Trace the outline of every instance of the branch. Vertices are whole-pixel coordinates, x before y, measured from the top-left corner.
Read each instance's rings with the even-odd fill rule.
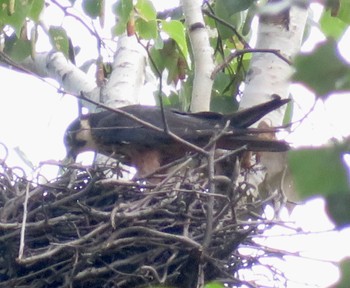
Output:
[[[207,10],[203,10],[203,13],[208,16],[214,19],[221,24],[227,27],[232,30],[234,34],[243,45],[246,49],[249,49],[250,47],[249,43],[241,36],[233,25],[218,17],[213,13],[212,13]]]
[[[217,73],[229,65],[231,61],[235,58],[245,54],[248,53],[270,53],[275,55],[279,58],[287,63],[287,64],[292,65],[292,62],[282,55],[279,50],[273,49],[266,49],[250,48],[246,48],[248,49],[236,50],[233,52],[226,58],[224,62],[216,66],[216,67],[212,73],[211,78],[212,79],[214,79]]]
[[[103,231],[107,228],[110,227],[110,223],[106,223],[99,226],[98,227],[87,234],[75,240],[61,244],[58,246],[41,254],[36,255],[25,258],[20,259],[16,259],[19,264],[28,264],[41,260],[51,257],[59,252],[63,249],[65,249],[68,247],[73,247],[79,245],[80,245],[94,236],[97,235]]]
[[[140,95],[144,83],[146,62],[146,54],[142,46],[138,42],[136,37],[124,35],[118,38],[118,47],[114,59],[112,67],[112,72],[105,87],[101,92],[101,101],[110,107],[120,107],[132,104],[140,103]]]
[[[262,52],[269,52],[267,53],[254,53],[250,64],[248,76],[246,80],[247,84],[244,91],[240,105],[240,109],[251,107],[269,100],[270,95],[277,94],[283,99],[287,98],[289,94],[290,77],[292,73],[293,69],[289,61],[299,52],[306,20],[308,14],[307,10],[302,8],[293,6],[288,10],[276,15],[265,15],[260,18],[257,35],[257,42],[255,48]],[[277,109],[268,115],[273,126],[279,126],[282,122],[284,109]],[[280,58],[276,60],[276,55]],[[269,51],[277,51],[274,53]]]
[[[192,48],[194,60],[194,75],[192,95],[191,108],[191,112],[210,111],[210,103],[213,81],[210,77],[214,68],[213,55],[213,50],[210,45],[209,38],[205,25],[201,9],[202,1],[200,0],[181,0],[186,23]]]
[[[92,97],[91,93],[97,87],[94,80],[68,60],[65,57],[62,52],[54,52],[50,51],[52,52],[38,53],[36,54],[34,59],[30,57],[28,57],[19,64],[26,70],[24,71],[30,71],[34,75],[45,78],[50,78],[58,81],[66,93],[78,94],[82,91],[87,94],[94,99],[98,99],[96,96]]]
[[[206,228],[203,243],[204,250],[210,246],[213,231],[214,209],[214,197],[215,196],[211,195],[208,199],[206,210]],[[208,162],[208,172],[209,188],[209,192],[210,194],[215,194],[215,169],[214,165],[215,159],[215,146],[216,148],[215,142],[214,142],[210,150],[209,154],[207,158]]]
[[[21,231],[20,239],[19,254],[18,259],[22,259],[25,245],[25,235],[26,225],[28,213],[28,208],[29,190],[29,183],[27,183],[26,187],[25,196],[25,200],[23,204],[23,217]]]

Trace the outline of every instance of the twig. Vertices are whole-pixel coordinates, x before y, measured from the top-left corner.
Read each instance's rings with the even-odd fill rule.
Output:
[[[68,11],[68,9],[73,8],[71,7],[66,7],[61,4],[57,1],[55,0],[50,1],[53,3],[63,11],[66,16],[69,16],[73,18],[82,24],[89,32],[92,36],[96,37],[99,43],[104,43],[94,27],[94,30],[87,25],[80,17]]]
[[[12,287],[14,282],[14,280],[18,281],[22,281],[26,279],[31,278],[35,279],[38,275],[41,275],[49,270],[53,270],[56,267],[64,265],[62,264],[67,264],[71,262],[71,259],[67,259],[69,260],[64,260],[60,262],[52,264],[52,265],[44,267],[45,268],[35,271],[30,271],[32,272],[28,274],[20,277],[9,279],[11,280],[6,281],[2,281],[1,283],[3,287]]]
[[[109,188],[119,186],[128,186],[140,188],[154,188],[157,186],[152,184],[146,183],[140,183],[133,181],[124,179],[120,179],[106,178],[108,179],[103,179],[96,181],[95,185],[98,187]]]
[[[213,229],[214,207],[214,198],[213,196],[209,196],[207,204],[206,214],[207,212],[206,227],[205,234],[203,242],[203,248],[205,249],[209,247],[211,241]],[[214,164],[215,160],[215,146],[216,148],[215,142],[214,142],[210,150],[208,157],[207,156],[208,162],[208,167],[209,189],[209,193],[214,194],[215,194],[215,168]],[[216,135],[214,135],[214,140],[216,137]]]
[[[162,82],[163,76],[161,72],[158,68],[151,54],[147,48],[142,42],[137,35],[136,35],[138,42],[145,50],[148,56],[148,58],[153,66],[157,75],[159,79],[159,83],[158,96],[161,112],[162,119],[164,126],[164,132],[167,133],[169,132],[169,128],[165,113],[164,108],[162,93]]]
[[[155,190],[158,190],[166,183],[172,178],[176,175],[175,174],[181,170],[189,164],[192,160],[192,158],[190,158],[188,159],[177,166],[176,168],[169,172],[167,176],[157,185]]]
[[[263,49],[247,48],[240,50],[236,50],[229,55],[225,60],[225,61],[217,66],[216,66],[211,75],[211,79],[214,79],[217,73],[229,65],[231,61],[235,58],[248,53],[270,53],[275,55],[282,60],[288,64],[292,66],[292,62],[285,57],[281,54],[280,50],[272,49]]]
[[[240,35],[234,26],[222,19],[216,16],[215,14],[203,9],[204,10],[202,10],[204,14],[214,19],[221,24],[231,29],[235,35],[236,35],[239,40],[244,46],[244,47],[248,48],[250,47],[248,42]],[[209,4],[208,5],[209,7]]]
[[[23,215],[21,231],[20,238],[20,242],[18,259],[21,260],[23,257],[24,248],[25,244],[25,236],[26,224],[28,212],[27,208],[28,208],[29,190],[29,183],[27,183],[25,197],[23,205]]]
[[[63,249],[69,247],[73,247],[81,244],[88,240],[94,236],[97,235],[107,228],[110,227],[109,223],[106,223],[99,226],[95,229],[88,233],[84,235],[80,238],[72,241],[61,244],[55,244],[58,245],[54,248],[43,253],[28,257],[27,258],[17,259],[18,264],[24,264],[24,265],[33,263],[51,257],[59,252]]]
[[[79,220],[84,219],[84,218],[85,217],[72,214],[67,213],[67,214],[61,216],[50,218],[51,219],[42,220],[35,222],[26,222],[25,224],[26,228],[36,229],[40,229],[44,226],[53,226],[57,224],[62,222]],[[23,223],[22,221],[22,224],[18,223],[6,223],[0,222],[0,230],[4,231],[5,230],[11,230],[21,228],[22,230]],[[0,241],[4,240],[6,239],[0,239]]]
[[[119,259],[111,263],[106,267],[93,268],[89,267],[80,272],[76,275],[74,276],[73,280],[77,280],[80,281],[88,277],[92,278],[97,276],[111,271],[111,268],[115,268],[116,267],[126,265],[130,265],[131,263],[138,262],[135,260],[144,259],[151,255],[153,251],[149,250],[148,251],[134,255],[125,259]],[[128,275],[132,274],[128,274],[124,273],[124,274]]]

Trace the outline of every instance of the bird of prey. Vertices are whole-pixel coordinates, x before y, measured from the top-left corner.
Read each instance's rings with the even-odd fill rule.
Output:
[[[225,129],[216,142],[216,148],[232,150],[245,146],[248,151],[265,151],[272,152],[285,151],[290,148],[285,141],[270,140],[259,137],[255,129],[247,128],[270,112],[289,102],[276,96],[270,101],[229,115],[211,112],[190,113],[164,108],[163,113],[160,107],[135,105],[121,107],[119,113],[115,111],[105,111],[83,115],[72,123],[67,129],[64,140],[67,148],[67,156],[75,159],[80,152],[93,151],[118,159],[123,163],[135,167],[138,171],[138,177],[143,177],[153,172],[162,166],[182,157],[189,152],[193,152],[193,146],[187,145],[185,141],[197,146],[203,148],[208,144],[214,135]],[[169,131],[184,140],[180,142],[166,131]]]

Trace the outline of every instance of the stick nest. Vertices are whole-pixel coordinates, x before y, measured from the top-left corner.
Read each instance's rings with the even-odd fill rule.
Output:
[[[119,180],[115,177],[106,176],[116,167],[71,167],[60,177],[46,184],[38,184],[18,175],[19,170],[7,166],[5,161],[0,161],[0,281],[4,287],[142,287],[160,284],[176,287],[199,287],[201,283],[216,279],[234,285],[245,283],[236,278],[238,270],[251,267],[259,259],[251,256],[244,256],[239,253],[239,245],[259,249],[258,245],[252,240],[253,236],[262,232],[260,214],[264,202],[248,193],[253,189],[244,180],[246,171],[231,172],[229,176],[217,175],[208,179],[205,169],[196,169],[183,165],[180,173],[174,173],[157,185],[146,184],[149,182]]]

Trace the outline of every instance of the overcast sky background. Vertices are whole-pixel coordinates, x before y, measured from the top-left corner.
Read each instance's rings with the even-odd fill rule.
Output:
[[[66,154],[62,139],[65,130],[68,125],[77,115],[77,105],[74,97],[59,95],[53,86],[34,77],[0,68],[0,74],[2,86],[2,94],[0,98],[0,142],[4,143],[9,149],[9,156],[6,163],[10,166],[26,166],[12,148],[18,147],[26,154],[27,158],[37,167],[41,161],[50,160],[62,160]],[[346,255],[350,255],[350,229],[339,232],[323,232],[332,230],[333,225],[326,216],[324,212],[324,204],[321,199],[317,199],[295,209],[290,220],[293,227],[302,226],[305,232],[315,232],[310,235],[302,234],[292,238],[280,235],[294,234],[294,230],[277,228],[268,232],[270,239],[260,238],[260,242],[282,249],[290,251],[303,251],[304,259],[298,257],[288,256],[286,262],[280,261],[281,267],[288,266],[286,276],[295,280],[287,287],[311,287],[304,284],[308,283],[313,287],[326,287],[335,281],[339,275],[335,265],[329,264],[328,260],[338,261]],[[317,108],[296,132],[287,139],[299,145],[324,144],[329,138],[350,135],[349,114],[350,100],[349,93],[332,97],[325,104],[319,103]],[[292,91],[296,102],[303,106],[303,111],[297,111],[296,117],[301,117],[313,103],[313,96],[304,88],[293,86]],[[73,39],[83,39],[83,43],[88,43],[92,40],[90,35],[81,29],[74,31],[67,28]],[[322,34],[313,27],[310,41],[304,45],[304,50],[310,50],[316,42],[322,40]],[[69,19],[62,20],[63,14],[54,10],[51,18],[55,25],[73,26]],[[54,177],[58,171],[55,166],[45,165],[38,171],[49,177]],[[342,41],[342,53],[350,62],[350,51],[344,47],[350,42],[350,30]],[[96,52],[96,47],[91,47],[92,51],[85,52],[86,44],[78,56],[78,61],[82,62]],[[42,51],[49,51],[49,45],[44,41],[40,44]],[[5,150],[0,146],[0,159],[5,158]],[[257,274],[261,273],[263,268],[257,266]],[[176,1],[170,1],[174,6]],[[159,1],[163,3],[169,1]]]

